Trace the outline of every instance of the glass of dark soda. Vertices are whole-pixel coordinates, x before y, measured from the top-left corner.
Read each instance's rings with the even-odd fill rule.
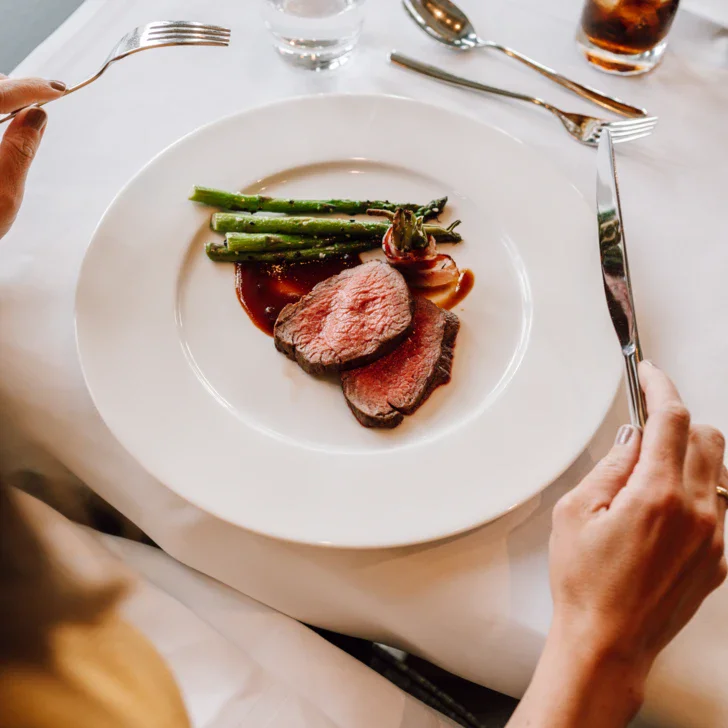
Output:
[[[679,0],[586,0],[577,37],[578,44],[588,61],[604,71],[625,75],[645,73],[656,67],[662,59],[667,43],[667,37],[678,9]]]

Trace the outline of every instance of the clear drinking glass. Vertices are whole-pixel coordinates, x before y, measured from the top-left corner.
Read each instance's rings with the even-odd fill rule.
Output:
[[[657,66],[663,57],[667,44],[667,37],[678,9],[679,0],[586,0],[577,37],[577,43],[589,62],[604,71],[624,75],[633,75],[648,72]]]
[[[273,36],[276,49],[290,63],[311,70],[321,70],[335,68],[347,61],[360,36],[363,20],[365,0],[263,0],[265,22]]]

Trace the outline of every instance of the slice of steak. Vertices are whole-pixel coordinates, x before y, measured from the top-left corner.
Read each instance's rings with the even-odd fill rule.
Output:
[[[274,341],[277,348],[295,361],[308,373],[319,374],[344,370],[368,364],[396,348],[406,337],[412,326],[414,301],[405,281],[399,272],[384,262],[374,261],[344,271],[320,283],[297,302],[286,306],[280,313],[274,328]]]
[[[360,423],[366,427],[393,428],[401,423],[405,415],[411,415],[422,405],[435,388],[450,381],[455,342],[460,326],[459,320],[455,314],[440,308],[426,299],[416,299],[413,329],[405,341],[391,353],[366,366],[342,373],[342,386],[348,405]]]

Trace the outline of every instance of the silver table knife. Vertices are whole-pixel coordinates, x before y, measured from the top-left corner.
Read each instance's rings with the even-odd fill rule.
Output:
[[[638,365],[642,357],[632,291],[617,182],[611,133],[607,128],[601,136],[597,153],[597,205],[600,254],[605,291],[610,315],[625,358],[631,421],[634,426],[643,429],[647,416],[645,402],[638,375]]]

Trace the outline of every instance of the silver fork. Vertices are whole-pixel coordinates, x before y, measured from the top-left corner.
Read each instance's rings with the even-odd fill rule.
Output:
[[[188,21],[158,21],[136,28],[127,34],[117,43],[100,69],[91,77],[67,90],[63,96],[67,96],[92,83],[102,76],[112,64],[133,54],[153,48],[176,46],[229,46],[231,32],[228,28]],[[0,119],[0,124],[10,120],[27,107],[24,107]],[[44,106],[47,102],[32,105]]]
[[[590,146],[597,146],[604,128],[609,127],[614,144],[635,140],[650,135],[657,122],[657,117],[643,117],[613,122],[581,114],[565,112],[541,99],[484,84],[454,75],[435,67],[404,56],[394,51],[390,55],[391,62],[416,72],[451,84],[532,103],[554,114],[561,122],[570,135],[580,142]]]

